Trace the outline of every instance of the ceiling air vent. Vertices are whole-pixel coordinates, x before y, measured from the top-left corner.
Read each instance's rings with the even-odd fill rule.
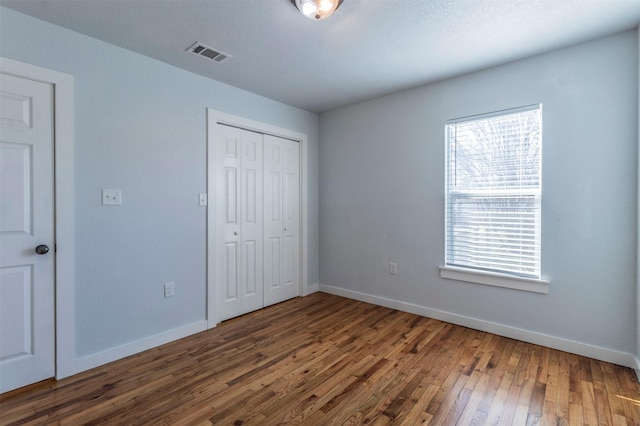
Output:
[[[223,61],[232,56],[228,54],[215,49],[200,42],[197,42],[187,50],[195,54],[218,63]]]

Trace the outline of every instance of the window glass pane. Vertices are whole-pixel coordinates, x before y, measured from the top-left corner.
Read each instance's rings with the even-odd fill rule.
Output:
[[[448,141],[446,259],[447,265],[464,267],[529,277],[540,278],[540,213],[541,165],[541,111],[538,107],[524,111],[509,112],[499,115],[473,117],[447,124],[447,137]]]

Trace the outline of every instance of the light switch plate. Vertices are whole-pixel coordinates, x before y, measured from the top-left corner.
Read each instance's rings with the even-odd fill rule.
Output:
[[[102,205],[121,205],[122,201],[121,194],[121,190],[113,189],[102,189]]]
[[[164,297],[166,298],[171,297],[175,295],[175,286],[174,282],[164,283]]]

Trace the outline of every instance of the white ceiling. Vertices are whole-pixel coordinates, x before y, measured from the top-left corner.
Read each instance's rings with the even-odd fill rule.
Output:
[[[309,111],[318,112],[502,63],[620,31],[637,27],[640,20],[640,0],[346,0],[334,16],[322,21],[312,21],[302,16],[288,0],[0,0],[4,6],[211,78]],[[197,40],[234,56],[218,64],[188,53],[186,49]]]

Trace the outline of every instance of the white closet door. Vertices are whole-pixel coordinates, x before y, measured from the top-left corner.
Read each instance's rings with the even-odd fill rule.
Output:
[[[268,135],[264,135],[264,205],[265,209],[264,234],[264,305],[268,306],[300,295],[299,275],[300,255],[300,224],[299,143],[289,140]]]
[[[219,313],[218,317],[220,321],[247,313],[263,307],[263,221],[262,178],[263,174],[262,143],[262,135],[257,133],[219,124],[221,139],[217,145],[223,163],[218,172],[217,194],[221,195],[217,204],[217,229],[224,234],[224,240],[217,244],[217,274],[219,286]]]

